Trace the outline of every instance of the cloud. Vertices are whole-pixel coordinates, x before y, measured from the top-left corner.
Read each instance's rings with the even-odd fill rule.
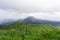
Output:
[[[47,11],[47,12],[52,11],[60,11],[60,0],[0,0],[0,8],[5,9],[7,9],[12,10],[10,9],[18,11],[22,13],[23,13],[27,12],[25,13],[29,12],[27,13],[32,12],[39,12],[44,11],[42,12]]]
[[[40,12],[36,13],[31,13],[26,15],[30,16],[34,16],[36,18],[46,20],[56,21],[60,21],[60,12],[54,12],[53,14],[42,12],[38,13]]]
[[[33,16],[37,18],[47,20],[60,21],[60,0],[0,0],[0,19],[6,19],[4,18],[13,19],[17,19],[24,18],[29,16]]]

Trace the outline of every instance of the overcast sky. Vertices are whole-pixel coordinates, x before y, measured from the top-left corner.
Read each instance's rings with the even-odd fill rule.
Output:
[[[24,18],[29,16],[33,16],[40,19],[49,20],[56,21],[60,21],[60,0],[0,0],[0,20],[3,19],[19,19]]]

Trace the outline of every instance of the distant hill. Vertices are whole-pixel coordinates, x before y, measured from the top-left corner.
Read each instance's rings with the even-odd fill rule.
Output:
[[[12,19],[2,19],[4,20],[0,20],[0,24],[10,24],[16,21]]]
[[[0,22],[0,24],[10,24],[16,22],[22,22],[35,24],[51,24],[55,26],[56,25],[60,25],[60,22],[47,20],[38,19],[34,17],[29,16],[29,17],[23,19],[15,20],[17,21],[10,19],[5,19]]]
[[[23,20],[22,22],[30,23],[35,24],[47,24],[58,25],[60,24],[60,22],[54,21],[45,20],[39,19],[32,17],[28,17],[24,19]],[[21,22],[21,21],[20,20],[20,22]]]

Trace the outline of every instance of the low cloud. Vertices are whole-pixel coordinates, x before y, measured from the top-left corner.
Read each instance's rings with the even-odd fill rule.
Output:
[[[24,18],[29,16],[33,16],[37,18],[47,20],[60,21],[60,0],[0,0],[0,19],[7,19],[5,18],[10,19],[19,19]]]

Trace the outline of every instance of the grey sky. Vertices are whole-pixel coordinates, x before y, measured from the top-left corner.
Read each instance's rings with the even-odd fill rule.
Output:
[[[60,0],[0,0],[0,19],[6,19],[4,18],[13,19],[17,19],[24,18],[28,16],[33,16],[40,19],[51,20],[56,21],[60,21]]]

